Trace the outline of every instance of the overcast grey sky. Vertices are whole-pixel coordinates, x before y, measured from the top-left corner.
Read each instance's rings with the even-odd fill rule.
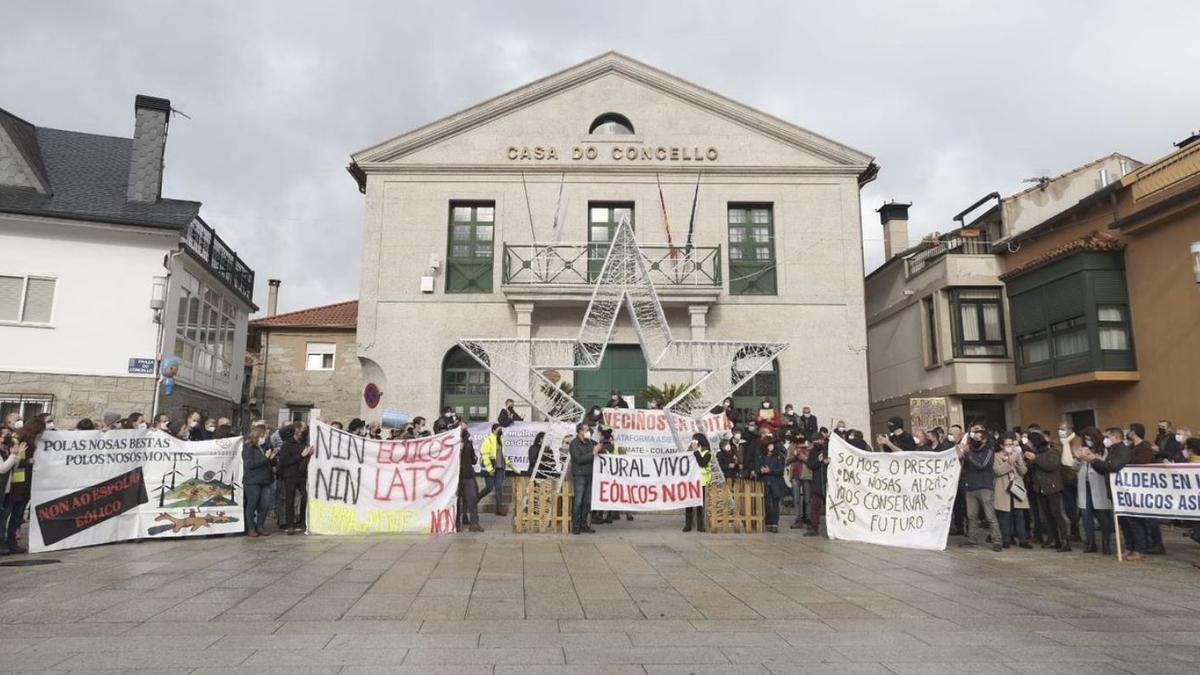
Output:
[[[1015,192],[1027,176],[1055,175],[1115,150],[1149,162],[1199,126],[1200,2],[1176,2],[680,2],[352,2],[72,2],[0,0],[6,36],[0,42],[0,106],[38,125],[130,137],[133,99],[139,92],[168,98],[192,118],[172,120],[164,195],[204,202],[202,214],[257,272],[256,298],[264,307],[266,278],[282,278],[281,311],[356,297],[363,200],[344,168],[351,153],[612,48],[873,155],[883,171],[862,193],[867,271],[882,263],[882,235],[874,209],[887,199],[913,202],[911,236],[952,228],[951,216],[990,191]]]

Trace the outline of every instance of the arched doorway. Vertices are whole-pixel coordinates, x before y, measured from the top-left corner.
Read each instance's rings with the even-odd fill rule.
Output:
[[[748,381],[736,390],[733,396],[733,403],[739,420],[753,420],[761,406],[763,398],[769,398],[774,408],[781,409],[782,405],[780,393],[780,373],[778,359],[773,359],[770,365],[757,373]]]
[[[490,419],[489,410],[490,374],[470,354],[456,346],[449,350],[443,360],[441,383],[441,402],[439,409],[449,407],[455,410],[461,418],[470,421],[486,421]]]

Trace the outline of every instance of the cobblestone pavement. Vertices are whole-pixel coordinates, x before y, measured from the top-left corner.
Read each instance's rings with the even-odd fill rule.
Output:
[[[1200,673],[1200,569],[1191,566],[1200,549],[1169,529],[1170,555],[1124,565],[1094,554],[952,548],[944,553],[906,551],[805,537],[787,530],[777,535],[683,535],[676,516],[640,516],[587,536],[515,536],[497,524],[482,535],[330,538],[274,535],[265,540],[240,537],[120,544],[32,557],[59,559],[62,564],[0,570],[0,672],[137,671],[168,673],[598,673],[802,672],[807,673]]]

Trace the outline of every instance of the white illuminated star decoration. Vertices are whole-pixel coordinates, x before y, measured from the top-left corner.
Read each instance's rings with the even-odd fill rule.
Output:
[[[637,244],[628,218],[621,218],[601,269],[577,339],[531,338],[462,338],[458,344],[516,395],[544,415],[549,422],[569,434],[584,415],[584,407],[543,374],[550,370],[598,370],[623,302],[628,309],[649,369],[692,372],[693,384],[663,406],[666,414],[698,419],[748,381],[787,348],[788,344],[713,340],[674,340],[650,275],[650,266]],[[681,452],[690,442],[674,425],[668,425]],[[538,466],[531,467],[533,478],[545,477],[539,456]],[[547,434],[547,444],[564,434]],[[684,253],[680,265],[693,264]]]

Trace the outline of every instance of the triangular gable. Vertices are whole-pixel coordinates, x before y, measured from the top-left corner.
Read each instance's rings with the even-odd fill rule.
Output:
[[[351,157],[356,165],[393,162],[492,121],[611,74],[616,74],[675,99],[692,105],[785,145],[794,147],[833,165],[862,170],[872,163],[869,155],[683,80],[616,52],[610,52],[518,88],[457,113],[356,153]]]

